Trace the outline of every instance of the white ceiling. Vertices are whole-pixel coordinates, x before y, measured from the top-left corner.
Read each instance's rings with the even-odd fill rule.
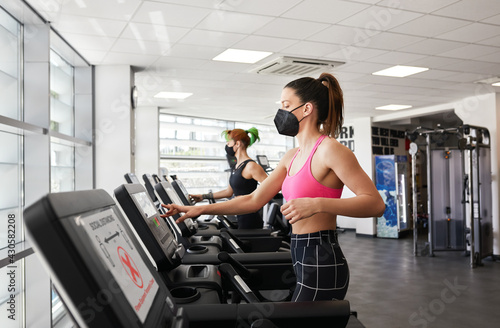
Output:
[[[282,55],[346,62],[332,71],[344,89],[346,118],[383,115],[387,111],[375,111],[375,107],[391,104],[411,105],[416,108],[454,102],[468,96],[500,91],[499,87],[487,87],[472,82],[500,75],[500,0],[368,0],[345,1],[337,0],[161,0],[153,1],[131,0],[27,0],[31,5],[76,49],[93,65],[127,64],[137,68],[136,82],[139,92],[139,106],[157,106],[170,113],[270,124],[277,109],[282,86],[298,77],[261,75],[250,71]],[[256,64],[217,62],[211,59],[228,48],[269,51],[274,53]],[[375,76],[371,73],[395,65],[428,66],[428,71],[404,78]],[[194,95],[182,101],[153,99],[159,91],[190,92]]]

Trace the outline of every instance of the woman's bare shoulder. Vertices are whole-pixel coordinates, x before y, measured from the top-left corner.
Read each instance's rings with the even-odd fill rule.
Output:
[[[323,147],[319,147],[318,149],[323,158],[336,158],[338,159],[355,158],[354,153],[346,146],[341,143],[336,139],[332,137],[326,137],[322,143]]]
[[[291,160],[297,151],[298,149],[298,147],[291,149],[286,152],[281,159],[277,167],[282,166],[285,168],[287,168]]]
[[[283,159],[290,157],[290,158],[293,157],[299,148],[298,147],[294,147],[296,148],[293,148],[287,151],[283,157]]]

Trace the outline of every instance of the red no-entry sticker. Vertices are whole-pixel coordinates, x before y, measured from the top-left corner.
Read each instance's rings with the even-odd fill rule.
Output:
[[[117,248],[119,258],[122,264],[122,265],[129,276],[134,283],[136,285],[140,288],[143,288],[143,280],[138,270],[136,265],[133,260],[127,252],[126,252],[121,246]]]

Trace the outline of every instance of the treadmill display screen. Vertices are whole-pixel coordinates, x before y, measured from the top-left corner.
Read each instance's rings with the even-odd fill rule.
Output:
[[[134,199],[141,209],[146,219],[157,214],[157,211],[150,199],[146,194],[145,192],[139,192],[141,193],[136,193],[132,195]]]
[[[96,253],[101,261],[111,273],[128,301],[142,323],[145,321],[159,288],[158,284],[141,257],[140,254],[134,246],[114,211],[110,207],[100,212],[85,216],[81,216],[73,217],[76,225],[82,227],[90,239],[92,246],[96,249]]]
[[[268,160],[266,156],[257,156],[258,160],[260,164],[260,165],[265,166],[269,166],[269,164]]]
[[[176,192],[171,188],[165,188],[167,194],[173,203],[179,205],[184,205],[183,203]]]
[[[160,243],[166,254],[170,254],[175,251],[176,247],[174,242],[174,238],[171,233],[168,227],[163,218],[159,217],[157,212],[155,208],[148,197],[145,192],[140,192],[138,193],[131,194],[135,202],[137,207],[140,209],[149,228],[154,235],[157,241]]]
[[[183,194],[187,197],[188,197],[189,193],[187,191],[185,187],[181,181],[177,181],[177,183],[179,186]]]

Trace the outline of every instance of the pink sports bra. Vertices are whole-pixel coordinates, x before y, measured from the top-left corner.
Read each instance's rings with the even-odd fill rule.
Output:
[[[284,198],[288,201],[299,198],[340,198],[343,190],[343,188],[339,189],[335,189],[324,186],[313,177],[311,170],[311,160],[318,146],[324,139],[327,135],[322,135],[317,141],[314,147],[302,168],[297,173],[292,176],[288,175],[292,164],[300,149],[296,153],[292,159],[288,168],[287,174],[282,185],[282,193]]]

